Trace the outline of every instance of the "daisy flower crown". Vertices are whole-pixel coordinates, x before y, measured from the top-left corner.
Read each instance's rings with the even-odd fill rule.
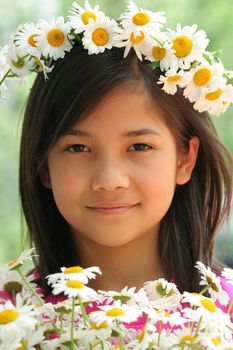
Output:
[[[32,72],[43,72],[45,79],[48,79],[50,73],[54,67],[55,61],[65,56],[66,52],[70,51],[76,42],[80,42],[89,54],[100,54],[113,47],[124,48],[124,58],[132,48],[140,61],[146,60],[153,69],[160,68],[161,74],[157,82],[167,94],[175,94],[179,87],[183,89],[184,96],[193,104],[193,108],[199,112],[207,112],[213,115],[218,115],[226,110],[233,101],[233,71],[226,71],[219,57],[221,51],[210,52],[206,50],[209,43],[206,33],[195,25],[182,27],[181,24],[177,24],[176,30],[168,29],[163,29],[166,19],[165,13],[139,9],[135,3],[131,0],[127,2],[127,8],[117,21],[106,16],[97,6],[93,7],[85,0],[84,8],[74,2],[69,12],[67,21],[62,17],[54,18],[49,22],[41,20],[37,23],[25,23],[20,25],[15,32],[11,34],[9,43],[0,50],[0,98],[6,87],[5,81],[9,78],[13,78],[22,80]]]

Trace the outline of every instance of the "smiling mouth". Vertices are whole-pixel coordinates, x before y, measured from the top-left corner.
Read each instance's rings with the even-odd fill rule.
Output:
[[[98,213],[105,214],[119,214],[124,213],[137,206],[139,204],[134,204],[136,205],[127,206],[109,207],[87,207],[90,209]]]

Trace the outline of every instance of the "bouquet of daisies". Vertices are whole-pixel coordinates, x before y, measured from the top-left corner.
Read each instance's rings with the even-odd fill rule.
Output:
[[[23,252],[20,257],[11,261],[4,267],[0,268],[0,350],[40,350],[65,349],[74,350],[78,349],[99,350],[118,349],[122,350],[135,349],[141,350],[162,349],[189,349],[228,350],[233,349],[233,323],[231,319],[233,303],[229,296],[221,287],[221,279],[230,286],[233,282],[233,269],[225,268],[219,277],[201,262],[197,262],[195,266],[200,271],[203,290],[199,293],[179,292],[175,284],[162,279],[146,282],[142,288],[136,292],[136,288],[125,287],[121,292],[95,290],[87,286],[89,281],[102,273],[98,267],[83,268],[79,266],[67,267],[62,267],[61,272],[53,274],[47,276],[48,284],[52,286],[52,292],[55,296],[63,293],[63,299],[55,304],[45,301],[40,290],[34,281],[34,275],[24,275],[22,267],[25,261],[32,260],[34,252],[33,248]],[[210,297],[203,296],[208,291]],[[225,307],[226,312],[222,311]]]

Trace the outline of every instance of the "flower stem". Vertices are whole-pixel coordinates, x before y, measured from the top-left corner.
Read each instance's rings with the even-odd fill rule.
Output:
[[[116,320],[116,323],[119,330],[119,334],[118,332],[120,343],[120,350],[125,350],[124,341],[122,336],[121,331],[120,325],[118,320]]]
[[[80,296],[78,296],[79,303],[81,310],[84,322],[84,325],[87,326],[88,326],[88,319],[85,308],[83,304],[82,300]]]
[[[163,321],[160,321],[160,328],[158,338],[157,345],[159,348],[160,342],[161,334],[163,327]]]
[[[205,292],[209,290],[209,285],[207,285],[203,290],[198,293],[202,295],[205,293]]]
[[[104,350],[104,345],[103,341],[100,342],[101,346],[101,350]]]
[[[72,307],[71,322],[70,334],[71,338],[70,349],[73,350],[74,350],[74,313],[75,303],[75,299],[73,296],[72,301]]]
[[[39,302],[42,307],[45,304],[41,297],[39,295],[31,285],[25,277],[20,267],[17,267],[15,270],[17,271],[26,285],[37,299]],[[59,336],[59,331],[54,323],[54,322],[48,314],[48,316],[52,324],[54,330],[57,335]]]
[[[22,272],[20,267],[17,267],[16,270],[19,274],[24,282],[33,294],[38,300],[40,304],[40,305],[44,305],[44,301],[42,299],[39,295],[31,285],[25,277],[23,273]]]
[[[62,334],[64,330],[63,329],[63,314],[65,313],[61,312],[60,315],[60,333]]]
[[[11,69],[9,69],[5,74],[1,80],[0,81],[0,86],[4,81],[9,75],[10,72],[11,74]]]
[[[233,298],[232,298],[229,305],[227,310],[227,314],[230,315],[232,307],[233,307]]]
[[[16,295],[14,287],[12,290],[12,296],[14,305],[16,305]]]
[[[200,325],[202,321],[202,316],[201,316],[198,322],[194,337],[196,338],[198,334],[200,327]]]

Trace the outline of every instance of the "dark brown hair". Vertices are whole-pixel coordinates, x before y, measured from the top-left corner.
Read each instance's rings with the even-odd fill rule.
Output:
[[[174,95],[167,95],[157,83],[160,72],[158,68],[153,70],[146,61],[140,62],[133,51],[124,59],[122,49],[113,49],[97,55],[90,55],[78,44],[63,59],[56,62],[55,67],[49,75],[49,80],[45,81],[42,73],[38,74],[30,93],[27,103],[21,138],[19,183],[22,206],[28,228],[29,238],[36,246],[39,256],[37,266],[41,279],[42,285],[46,290],[45,275],[59,271],[60,267],[80,264],[78,253],[74,249],[73,238],[68,225],[58,210],[51,191],[42,185],[39,171],[46,166],[48,152],[58,139],[72,124],[84,118],[87,113],[103,96],[116,87],[128,82],[142,82],[155,104],[161,108],[165,121],[176,137],[178,144],[187,148],[191,137],[196,136],[201,140],[196,165],[189,182],[181,186],[177,186],[171,206],[161,222],[159,236],[159,249],[166,279],[174,278],[180,290],[198,290],[197,272],[194,268],[195,262],[199,260],[213,267],[212,261],[214,237],[224,219],[229,216],[232,193],[232,163],[231,156],[217,136],[213,123],[207,114],[196,112],[191,104],[180,91]]]

